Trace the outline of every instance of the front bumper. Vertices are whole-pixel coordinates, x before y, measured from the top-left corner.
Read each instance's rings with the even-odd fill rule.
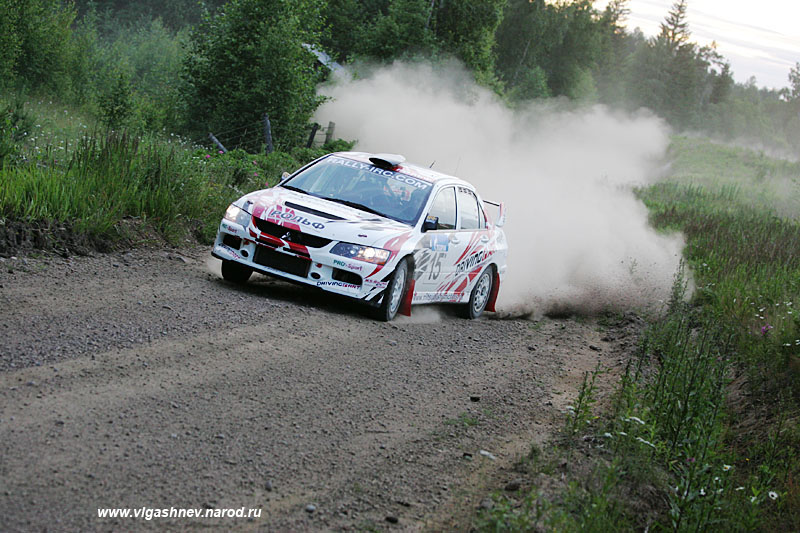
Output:
[[[265,234],[258,235],[240,225],[224,219],[220,225],[211,255],[222,260],[234,261],[261,273],[312,286],[333,293],[378,304],[388,283],[384,277],[388,277],[390,271],[373,264],[349,259],[329,253],[337,241],[333,241],[321,248],[312,248],[296,245]]]

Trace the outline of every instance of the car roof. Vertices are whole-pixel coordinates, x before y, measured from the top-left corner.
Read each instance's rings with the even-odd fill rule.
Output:
[[[415,177],[420,178],[438,185],[452,184],[466,186],[471,189],[476,190],[474,186],[465,180],[424,167],[413,164],[407,161],[404,161],[392,170]],[[335,155],[352,159],[363,163],[372,164],[370,158],[377,154],[361,152],[337,152],[329,155]]]

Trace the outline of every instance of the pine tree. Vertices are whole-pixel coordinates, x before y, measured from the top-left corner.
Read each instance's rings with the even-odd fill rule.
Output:
[[[687,18],[687,0],[679,0],[674,3],[665,20],[660,24],[661,32],[659,37],[663,39],[669,48],[674,51],[689,42],[690,35],[689,26]]]

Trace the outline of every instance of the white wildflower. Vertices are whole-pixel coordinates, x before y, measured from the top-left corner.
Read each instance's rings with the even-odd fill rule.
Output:
[[[776,492],[772,491],[771,490],[768,494],[770,498],[770,499],[775,500],[778,498],[778,494]]]

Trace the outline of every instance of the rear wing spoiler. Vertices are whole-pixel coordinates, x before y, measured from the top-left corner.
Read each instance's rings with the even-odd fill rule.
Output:
[[[484,200],[484,203],[494,206],[498,208],[498,212],[497,217],[494,224],[495,227],[501,227],[505,225],[506,221],[506,213],[505,206],[503,202],[493,202]]]

